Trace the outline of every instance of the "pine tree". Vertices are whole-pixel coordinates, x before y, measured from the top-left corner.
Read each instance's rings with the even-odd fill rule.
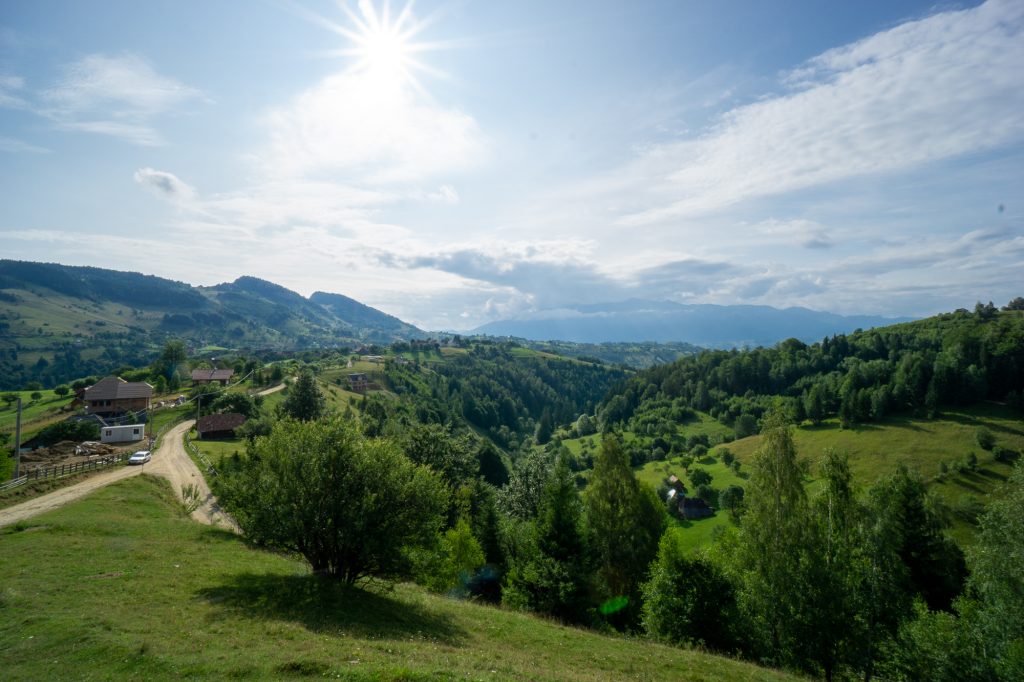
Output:
[[[294,384],[290,387],[288,395],[281,406],[283,414],[299,421],[315,421],[323,416],[326,408],[324,397],[317,386],[315,378],[311,372],[305,370],[298,378]]]

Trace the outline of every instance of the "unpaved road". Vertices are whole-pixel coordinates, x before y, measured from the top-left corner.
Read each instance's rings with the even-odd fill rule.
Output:
[[[192,426],[195,421],[189,420],[174,427],[165,434],[161,445],[151,462],[145,466],[149,473],[162,476],[169,480],[172,488],[178,498],[183,501],[183,486],[190,484],[195,485],[198,491],[199,507],[190,515],[193,519],[202,523],[240,532],[236,523],[217,503],[205,479],[185,450],[183,442],[184,435]]]
[[[52,492],[5,509],[0,509],[0,528],[62,506],[109,484],[145,472],[167,478],[178,498],[182,500],[182,487],[186,484],[195,484],[199,492],[200,506],[190,515],[197,521],[238,532],[238,526],[231,517],[218,506],[205,480],[185,450],[183,444],[183,436],[194,423],[190,420],[173,427],[164,436],[160,446],[153,454],[151,462],[143,466],[126,466],[95,475],[79,483]]]

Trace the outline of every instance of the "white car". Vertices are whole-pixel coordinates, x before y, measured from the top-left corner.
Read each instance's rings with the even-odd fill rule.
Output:
[[[147,450],[142,450],[136,452],[129,457],[128,464],[133,465],[142,465],[151,460],[151,451]]]

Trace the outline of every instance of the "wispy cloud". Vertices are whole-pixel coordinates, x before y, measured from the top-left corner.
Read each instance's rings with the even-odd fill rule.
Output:
[[[28,107],[28,103],[22,96],[21,91],[24,85],[24,80],[22,77],[13,75],[0,75],[0,108],[22,109]]]
[[[22,141],[18,139],[6,137],[0,137],[0,152],[21,153],[44,154],[53,153],[50,149]]]
[[[645,199],[656,205],[631,212],[621,220],[626,225],[644,224],[716,210],[755,197],[784,193],[862,175],[897,171],[942,159],[1000,147],[1024,138],[1024,92],[1019,75],[1024,67],[1024,4],[1011,0],[992,0],[977,8],[939,13],[921,20],[909,22],[851,44],[824,52],[782,78],[787,91],[728,111],[701,137],[651,148],[625,172],[646,188]]]
[[[177,110],[185,104],[202,96],[200,92],[170,77],[159,74],[148,61],[137,55],[128,53],[119,56],[89,55],[65,67],[57,84],[41,93],[42,105],[38,112],[52,120],[59,129],[110,135],[141,146],[157,146],[165,142],[154,126],[153,119],[162,114]]]

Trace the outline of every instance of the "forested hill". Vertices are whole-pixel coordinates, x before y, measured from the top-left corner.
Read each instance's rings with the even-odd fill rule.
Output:
[[[340,295],[319,292],[308,298],[275,284],[255,277],[241,277],[232,282],[204,288],[140,273],[46,263],[0,260],[0,389],[19,388],[31,380],[50,386],[88,374],[102,374],[123,365],[139,366],[153,361],[165,339],[182,339],[193,349],[207,348],[292,350],[337,347],[344,344],[381,343],[425,337],[424,332],[394,317]]]
[[[817,422],[836,415],[844,425],[881,419],[889,413],[908,413],[924,417],[933,415],[944,406],[967,405],[987,400],[1021,404],[1024,387],[1024,312],[979,304],[973,312],[963,310],[922,320],[843,335],[830,336],[812,346],[791,338],[773,347],[741,351],[710,351],[646,370],[626,382],[602,403],[599,414],[606,425],[627,424],[638,412],[650,416],[682,408],[704,411],[735,428],[740,436],[756,431],[756,422],[772,404],[781,398],[795,420]]]

